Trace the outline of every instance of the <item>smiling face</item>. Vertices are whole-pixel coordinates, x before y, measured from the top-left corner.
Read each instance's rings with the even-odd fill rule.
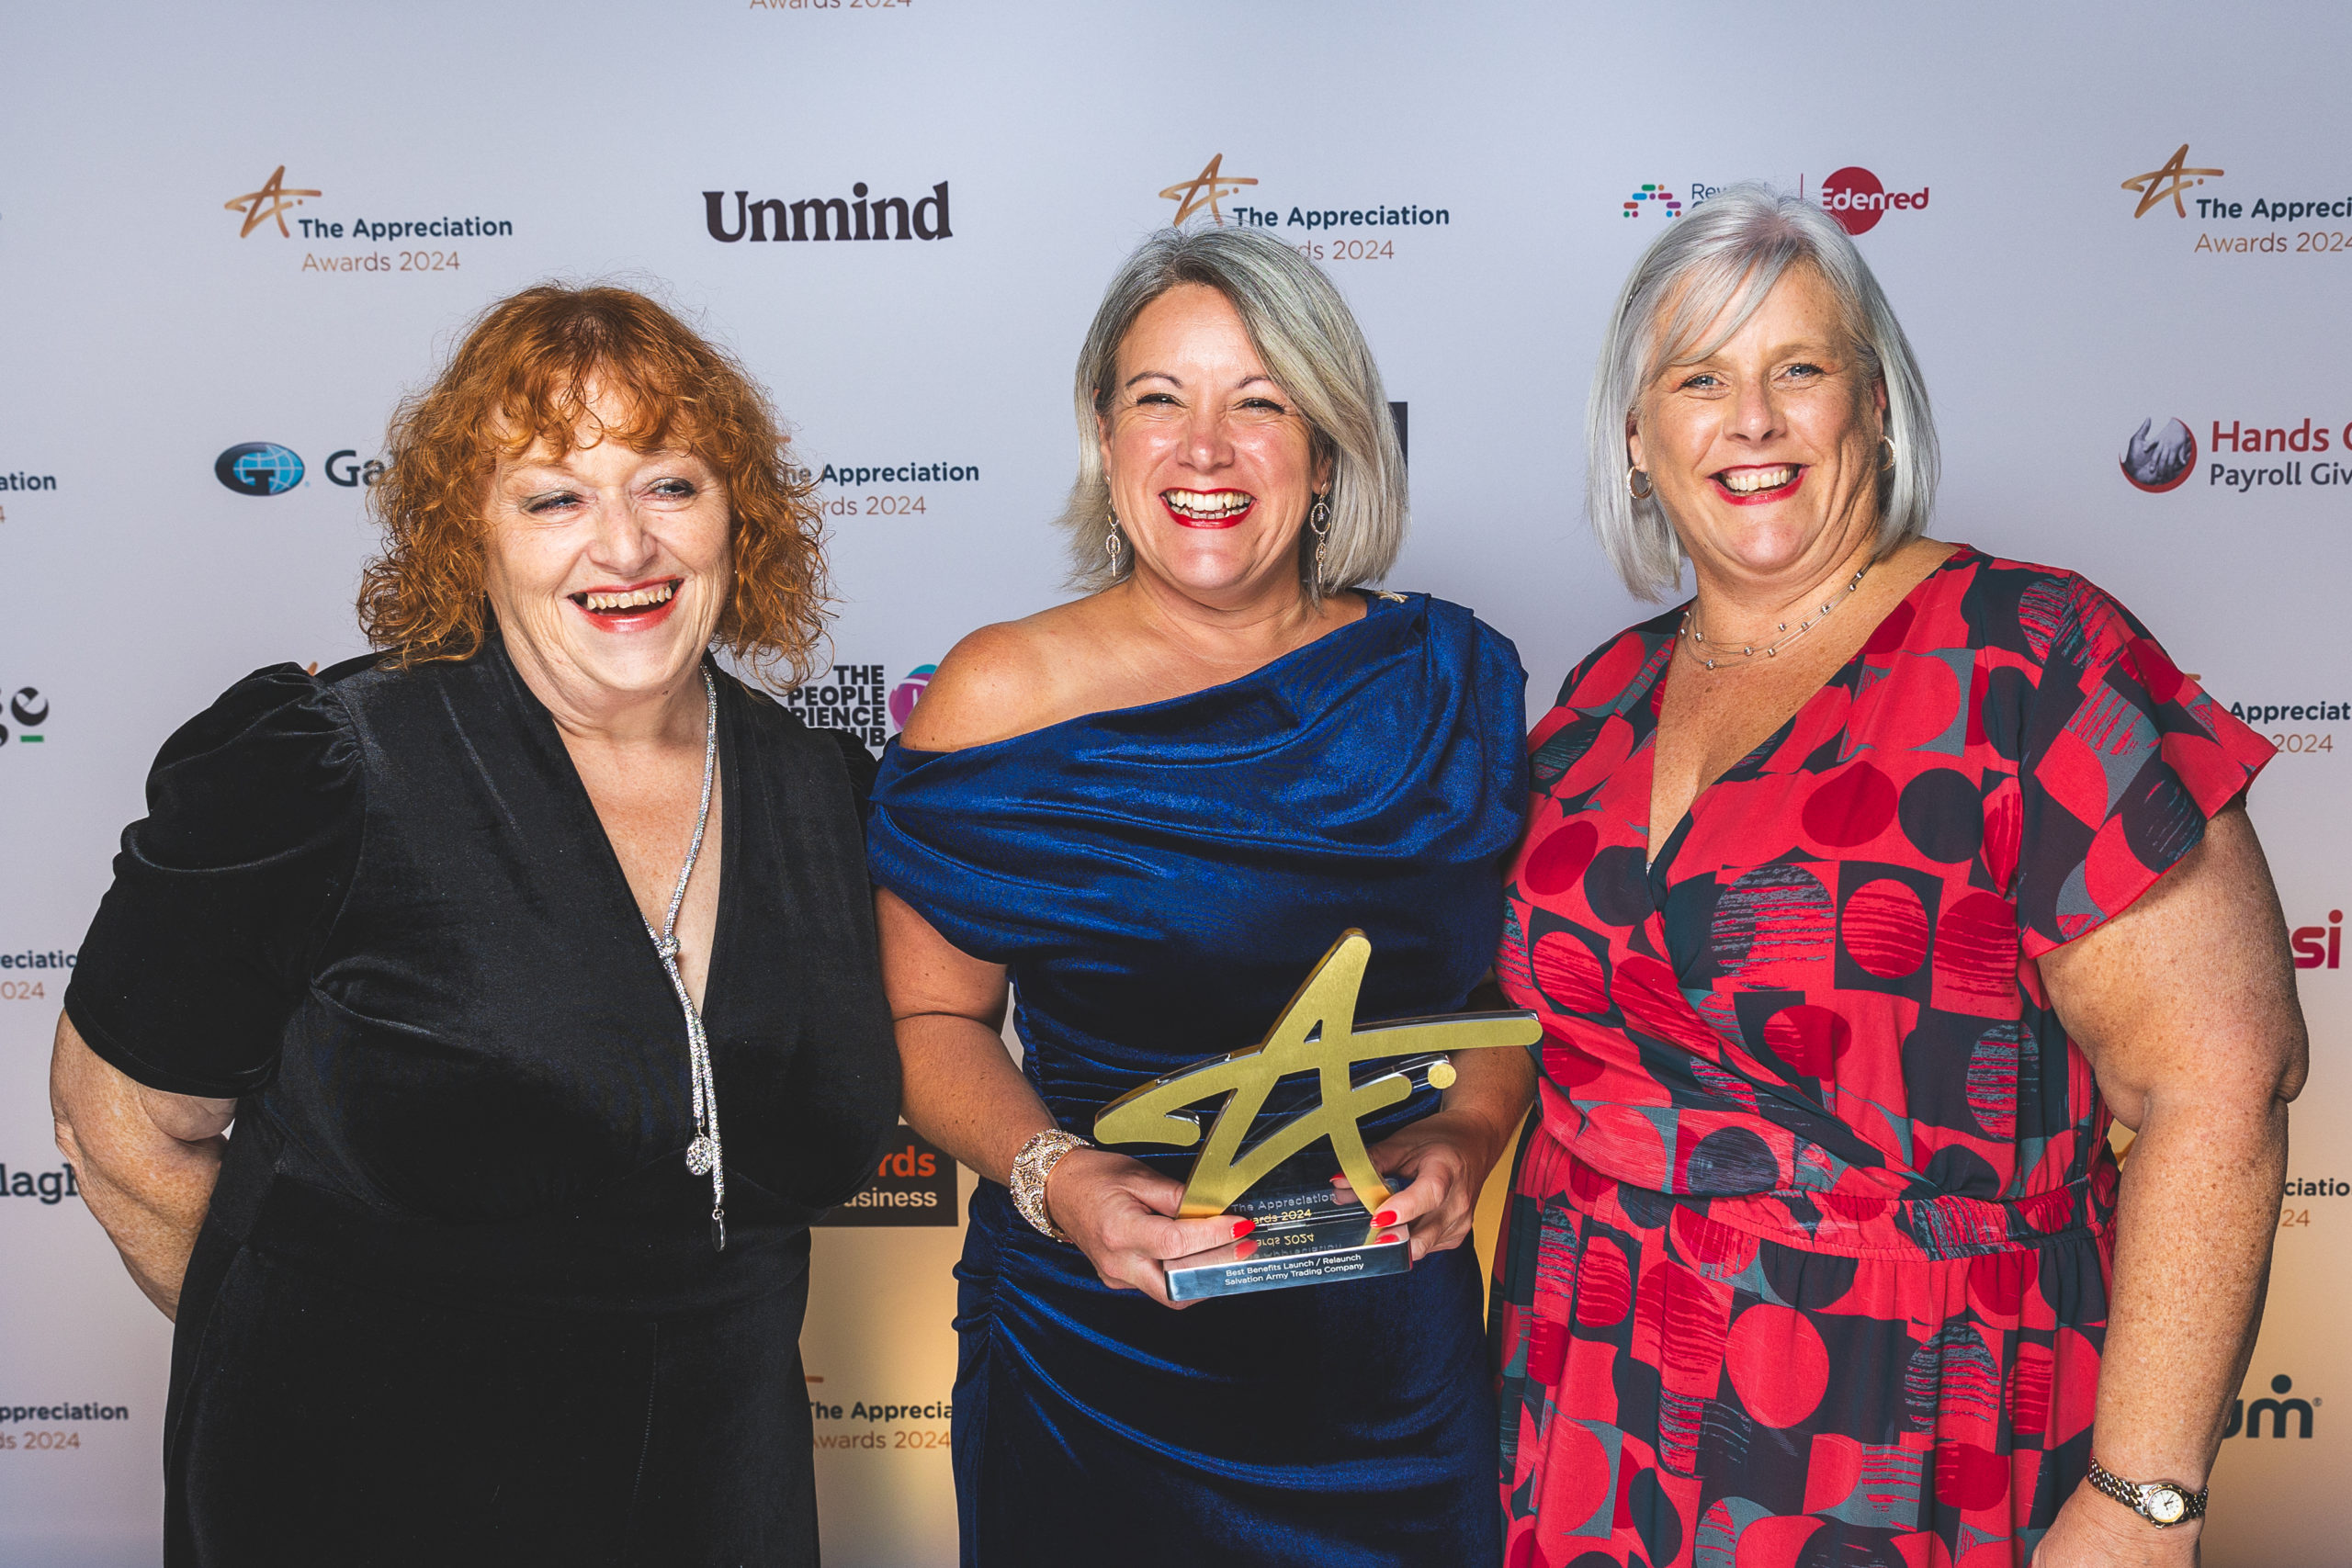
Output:
[[[548,705],[585,721],[647,699],[675,696],[710,642],[730,590],[730,512],[719,477],[702,458],[678,448],[640,454],[616,439],[558,453],[544,442],[516,458],[501,460],[489,484],[487,591],[510,651]],[[601,390],[593,390],[587,405],[594,417],[619,427],[626,413]]]
[[[1315,494],[1329,485],[1329,463],[1314,459],[1308,423],[1266,371],[1232,302],[1213,287],[1187,285],[1170,289],[1139,312],[1118,349],[1110,410],[1100,421],[1102,458],[1114,508],[1140,572],[1150,572],[1203,602],[1229,604],[1272,591],[1296,591],[1298,538]]]
[[[1887,399],[1822,278],[1813,267],[1798,265],[1786,272],[1743,326],[1703,360],[1668,367],[1642,395],[1628,444],[1633,462],[1647,472],[1660,502],[1698,570],[1738,579],[1804,578],[1800,592],[1844,560],[1877,528],[1879,472]]]

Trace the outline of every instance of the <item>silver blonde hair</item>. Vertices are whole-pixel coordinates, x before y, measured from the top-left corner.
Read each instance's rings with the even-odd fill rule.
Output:
[[[1819,207],[1755,183],[1729,186],[1673,221],[1642,256],[1623,288],[1604,337],[1588,411],[1588,505],[1601,548],[1636,597],[1659,600],[1678,588],[1686,555],[1657,498],[1635,499],[1628,490],[1628,423],[1645,390],[1669,367],[1705,358],[1745,324],[1792,265],[1815,267],[1835,298],[1868,373],[1885,386],[1893,466],[1880,479],[1879,555],[1925,532],[1939,473],[1939,451],[1923,378],[1905,335],[1869,267],[1845,231]]]
[[[1312,543],[1302,529],[1301,579],[1311,598],[1385,577],[1402,546],[1408,513],[1405,464],[1378,370],[1355,319],[1331,280],[1289,244],[1250,228],[1205,227],[1156,231],[1142,243],[1113,277],[1080,351],[1073,395],[1080,438],[1079,472],[1059,523],[1070,536],[1073,585],[1091,590],[1111,585],[1131,572],[1134,551],[1123,549],[1114,562],[1104,548],[1112,500],[1101,454],[1099,421],[1113,406],[1118,348],[1144,308],[1172,288],[1193,283],[1214,288],[1232,303],[1261,362],[1306,421],[1312,457],[1332,461],[1324,570],[1315,573]]]

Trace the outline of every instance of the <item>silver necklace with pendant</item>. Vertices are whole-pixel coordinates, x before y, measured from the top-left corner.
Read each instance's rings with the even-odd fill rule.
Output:
[[[694,833],[661,930],[657,932],[650,920],[645,924],[680,1004],[687,1034],[695,1135],[685,1154],[686,1168],[695,1176],[708,1175],[712,1182],[711,1242],[715,1251],[723,1251],[726,1244],[724,1215],[725,1183],[723,1152],[708,1043],[702,1019],[680,971],[675,930],[679,913],[705,838],[714,783],[717,750],[716,728],[718,702],[715,682],[707,666],[701,672],[706,692],[706,748],[700,799]]]

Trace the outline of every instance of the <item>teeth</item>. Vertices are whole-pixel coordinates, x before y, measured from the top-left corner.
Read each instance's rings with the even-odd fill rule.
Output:
[[[588,592],[582,596],[585,608],[594,611],[605,611],[662,604],[673,596],[677,584],[672,581],[624,592]]]
[[[1232,491],[1206,492],[1171,491],[1163,493],[1162,499],[1180,515],[1203,520],[1216,520],[1234,515],[1248,509],[1254,502],[1254,497],[1246,492]]]
[[[1794,465],[1781,465],[1765,468],[1755,468],[1725,472],[1718,477],[1727,488],[1737,493],[1749,493],[1783,487],[1793,479],[1797,471]]]

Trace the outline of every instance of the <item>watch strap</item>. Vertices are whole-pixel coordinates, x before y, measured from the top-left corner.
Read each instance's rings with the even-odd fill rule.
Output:
[[[2161,1529],[2205,1515],[2210,1486],[2193,1490],[2175,1482],[2136,1483],[2123,1479],[2109,1470],[2092,1455],[2086,1479],[2098,1490],[2127,1506]],[[2150,1493],[2168,1492],[2179,1496],[2184,1509],[2176,1518],[2160,1518],[2152,1506]]]

